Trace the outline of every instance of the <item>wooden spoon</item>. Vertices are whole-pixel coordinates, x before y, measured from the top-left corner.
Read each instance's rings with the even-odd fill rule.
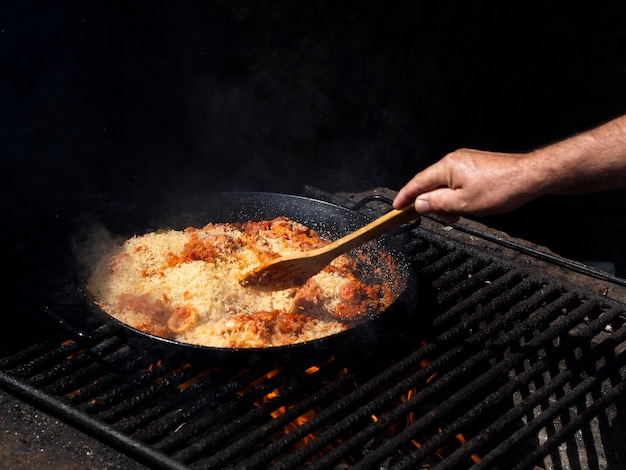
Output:
[[[304,284],[308,279],[320,271],[336,257],[393,229],[418,217],[413,202],[401,209],[394,209],[359,229],[321,248],[294,254],[278,258],[253,270],[242,277],[239,282],[242,286],[260,288],[264,290],[280,290]]]

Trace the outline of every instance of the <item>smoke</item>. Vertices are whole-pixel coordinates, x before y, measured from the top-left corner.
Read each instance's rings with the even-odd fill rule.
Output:
[[[119,249],[126,238],[121,235],[113,233],[101,223],[92,221],[82,224],[82,229],[76,233],[71,241],[71,248],[76,266],[76,272],[83,286],[86,286],[86,281],[92,273],[103,261],[108,259],[115,250]]]

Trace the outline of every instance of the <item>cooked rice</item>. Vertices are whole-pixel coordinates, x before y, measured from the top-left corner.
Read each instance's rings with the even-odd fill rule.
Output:
[[[356,261],[350,255],[342,255],[302,286],[278,291],[261,291],[240,286],[239,280],[245,273],[276,257],[320,247],[328,243],[307,227],[284,217],[268,221],[250,222],[243,224],[209,224],[204,227],[153,232],[133,237],[114,247],[96,263],[87,284],[87,289],[101,308],[119,320],[141,331],[187,343],[215,347],[241,348],[279,346],[317,339],[343,331],[356,320],[388,306],[390,294],[382,284],[368,285],[358,278]]]

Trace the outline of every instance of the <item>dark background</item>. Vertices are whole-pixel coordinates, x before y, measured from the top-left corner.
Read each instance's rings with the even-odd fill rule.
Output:
[[[0,7],[0,153],[2,157],[3,223],[8,230],[40,229],[50,223],[59,224],[92,207],[137,196],[166,196],[219,189],[299,192],[304,183],[335,191],[357,191],[379,186],[398,189],[418,170],[460,146],[500,151],[522,151],[543,145],[598,124],[626,111],[626,9],[619,0],[589,3],[529,0],[525,2],[331,1],[248,1],[196,2],[18,2]],[[593,195],[544,198],[508,215],[482,219],[487,225],[546,246],[564,256],[580,260],[625,260],[626,193],[620,191]]]

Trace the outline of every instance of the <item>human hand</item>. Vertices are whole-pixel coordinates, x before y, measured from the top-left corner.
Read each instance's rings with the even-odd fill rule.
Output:
[[[450,222],[456,222],[461,215],[492,215],[509,211],[519,207],[538,196],[537,189],[533,184],[532,164],[530,164],[529,154],[520,154],[499,153],[468,149],[459,149],[447,155],[439,161],[415,175],[399,192],[394,201],[394,208],[401,208],[415,198],[416,211],[421,214],[435,214]]]

